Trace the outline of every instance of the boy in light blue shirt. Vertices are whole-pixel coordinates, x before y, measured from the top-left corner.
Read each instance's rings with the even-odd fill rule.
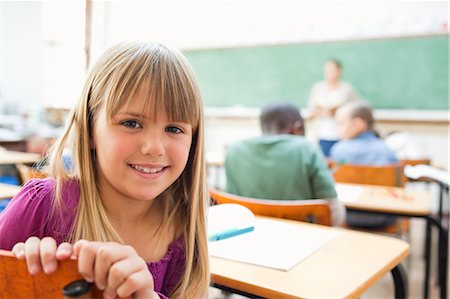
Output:
[[[347,104],[337,110],[336,115],[336,119],[337,127],[341,140],[332,147],[330,153],[330,159],[342,163],[379,166],[393,164],[399,162],[393,152],[377,135],[374,130],[374,122],[372,110],[364,101],[356,101]]]
[[[330,153],[330,159],[339,163],[380,166],[397,163],[398,161],[393,152],[378,136],[374,130],[374,120],[371,108],[363,101],[356,101],[347,104],[338,109],[335,116],[338,130],[341,140],[332,146]],[[394,223],[396,219],[394,216],[376,215],[360,212],[347,212],[347,224],[354,227],[371,228],[382,228],[390,225]]]

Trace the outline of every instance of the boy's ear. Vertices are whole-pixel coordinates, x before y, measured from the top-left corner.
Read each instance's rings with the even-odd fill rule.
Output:
[[[367,130],[368,128],[366,123],[363,119],[359,117],[354,117],[352,121],[353,125],[359,132],[363,132]]]
[[[291,126],[289,134],[296,135],[304,136],[304,127],[302,122],[301,121],[297,121]]]

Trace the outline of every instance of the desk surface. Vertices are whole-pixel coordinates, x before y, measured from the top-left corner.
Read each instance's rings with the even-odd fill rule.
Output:
[[[21,187],[19,186],[9,184],[1,183],[0,184],[0,199],[4,199],[13,197],[15,195],[20,191]]]
[[[432,192],[424,190],[408,190],[403,188],[366,185],[346,184],[336,184],[339,200],[348,208],[367,211],[394,213],[398,215],[415,216],[425,216],[432,213]]]
[[[34,163],[40,161],[42,158],[40,154],[23,152],[15,151],[4,150],[0,149],[0,165],[11,164],[23,163],[27,164],[28,163]]]
[[[274,298],[357,298],[386,273],[399,264],[409,254],[409,244],[399,239],[372,234],[281,219],[277,221],[285,221],[298,226],[311,227],[335,231],[339,234],[311,255],[299,263],[287,272],[240,262],[213,257],[210,258],[211,265],[212,281],[224,286],[263,297]],[[257,216],[261,219],[268,218]],[[282,254],[282,247],[279,252]]]

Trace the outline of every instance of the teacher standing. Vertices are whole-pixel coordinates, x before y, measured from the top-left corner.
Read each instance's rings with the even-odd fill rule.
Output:
[[[329,156],[330,149],[334,143],[338,141],[338,134],[334,117],[335,111],[343,105],[349,102],[360,99],[359,95],[350,83],[341,81],[342,65],[337,59],[329,59],[324,65],[324,81],[317,82],[312,87],[309,96],[308,104],[311,114],[313,131],[319,141],[319,144],[325,156]]]

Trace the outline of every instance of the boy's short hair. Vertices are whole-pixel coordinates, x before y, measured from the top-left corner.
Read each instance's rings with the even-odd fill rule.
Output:
[[[291,104],[287,103],[272,103],[263,107],[260,117],[260,123],[263,134],[278,134],[283,132],[289,129],[294,123],[299,122],[303,125],[303,119],[298,108]]]
[[[346,104],[341,108],[345,111],[345,113],[351,118],[359,118],[363,120],[366,124],[368,128],[368,129],[372,129],[374,125],[374,121],[373,112],[372,108],[370,107],[368,103],[362,100],[357,100],[359,101],[353,101]]]

